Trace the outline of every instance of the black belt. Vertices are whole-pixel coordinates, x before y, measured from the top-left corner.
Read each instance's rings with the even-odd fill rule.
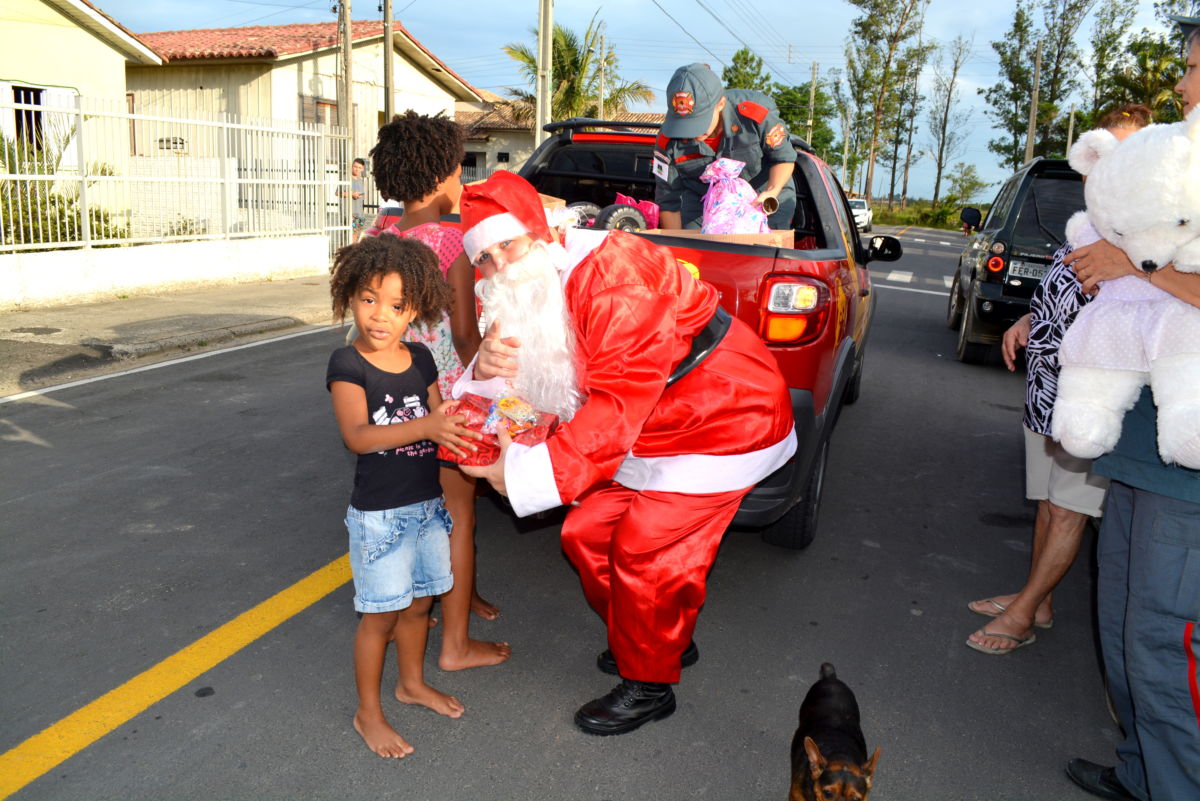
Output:
[[[690,372],[712,353],[727,333],[732,323],[732,318],[724,308],[718,306],[712,317],[704,327],[693,336],[690,350],[672,372],[668,378],[666,386],[672,385]]]

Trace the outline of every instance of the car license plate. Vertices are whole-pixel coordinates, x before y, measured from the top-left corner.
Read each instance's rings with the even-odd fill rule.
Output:
[[[1014,260],[1009,263],[1008,272],[1009,277],[1027,278],[1040,280],[1044,277],[1048,270],[1048,265],[1022,261]]]

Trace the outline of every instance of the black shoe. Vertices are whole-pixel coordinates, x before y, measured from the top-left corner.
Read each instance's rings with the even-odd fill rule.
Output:
[[[1131,794],[1117,778],[1113,767],[1106,767],[1080,758],[1076,758],[1069,761],[1066,768],[1067,775],[1080,787],[1096,796],[1114,801],[1137,801],[1136,797]]]
[[[597,666],[603,672],[612,675],[620,675],[612,651],[607,649],[597,656]],[[681,667],[687,667],[696,663],[699,658],[698,649],[693,639],[688,645],[681,657]]]
[[[674,693],[669,684],[623,680],[612,691],[600,698],[590,701],[577,711],[574,718],[576,725],[586,733],[597,735],[614,735],[629,732],[650,721],[667,717],[675,711],[676,705]]]

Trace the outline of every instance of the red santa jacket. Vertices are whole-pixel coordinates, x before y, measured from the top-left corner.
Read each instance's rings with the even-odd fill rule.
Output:
[[[715,288],[690,276],[667,250],[634,235],[614,230],[584,256],[566,276],[564,290],[579,349],[580,385],[587,398],[572,420],[562,424],[547,442],[533,447],[514,445],[507,451],[505,477],[510,500],[520,516],[573,501],[589,488],[609,479],[638,490],[655,490],[697,494],[748,488],[788,461],[796,447],[788,390],[774,358],[750,328],[735,318],[730,329],[713,353],[675,384],[667,387],[667,377],[690,349],[692,336],[707,324],[719,304]],[[568,232],[568,249],[574,234],[592,244],[597,232]]]

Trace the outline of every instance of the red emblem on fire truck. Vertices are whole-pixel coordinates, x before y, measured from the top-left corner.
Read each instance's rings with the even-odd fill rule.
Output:
[[[672,98],[672,105],[676,114],[680,116],[686,116],[693,112],[695,105],[695,101],[692,93],[684,91],[675,93]]]

